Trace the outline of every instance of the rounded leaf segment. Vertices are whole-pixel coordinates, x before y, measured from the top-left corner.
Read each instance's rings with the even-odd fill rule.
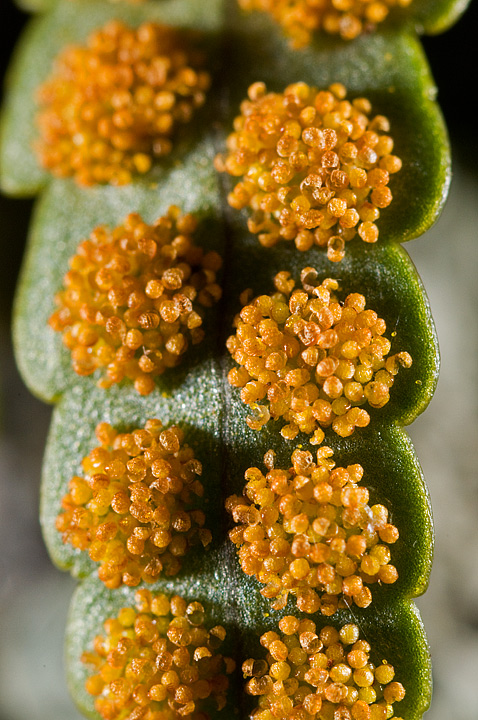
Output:
[[[250,467],[245,474],[244,497],[231,496],[225,504],[237,525],[228,535],[237,548],[241,569],[264,585],[260,594],[273,601],[273,609],[284,609],[290,594],[296,597],[298,607],[302,612],[332,615],[339,608],[354,603],[360,607],[368,607],[372,601],[372,594],[368,586],[376,582],[393,583],[399,576],[391,562],[389,545],[398,539],[398,529],[388,522],[388,509],[382,505],[369,505],[369,491],[356,485],[362,479],[363,469],[359,464],[335,468],[330,447],[323,447],[318,450],[316,463],[311,452],[296,449],[291,455],[291,469],[275,468],[273,451],[268,451],[264,458],[267,469],[264,473],[258,467]]]
[[[404,699],[405,690],[402,684],[394,680],[395,672],[393,666],[385,660],[376,667],[370,660],[371,645],[360,637],[359,627],[354,624],[346,624],[338,630],[331,626],[323,627],[318,633],[315,623],[309,619],[300,620],[293,616],[286,616],[278,622],[281,633],[270,631],[262,635],[260,641],[267,651],[266,659],[247,659],[242,666],[244,676],[250,678],[246,685],[246,692],[250,695],[257,697],[257,706],[250,716],[254,720],[273,720],[277,718],[305,718],[313,720],[385,720],[395,716],[394,703]]]
[[[198,602],[188,602],[180,596],[167,597],[163,594],[153,594],[144,588],[135,594],[135,607],[124,607],[115,618],[109,618],[104,624],[105,635],[99,635],[94,639],[93,650],[82,653],[82,661],[95,669],[86,682],[86,690],[96,698],[95,709],[104,720],[208,720],[210,711],[220,710],[225,706],[229,682],[227,675],[234,671],[235,662],[217,652],[227,633],[221,625],[206,629],[204,607]]]
[[[88,552],[92,560],[99,564],[98,576],[108,588],[115,588],[123,584],[136,587],[141,581],[153,582],[161,575],[171,576],[179,573],[182,558],[192,546],[206,547],[211,541],[211,532],[204,528],[205,516],[203,511],[194,507],[196,498],[203,495],[203,486],[198,478],[202,471],[202,465],[195,457],[192,449],[185,444],[182,430],[175,426],[164,429],[160,420],[150,418],[143,427],[128,433],[119,433],[107,423],[100,423],[95,430],[99,443],[82,462],[84,476],[74,476],[69,483],[69,491],[62,500],[63,511],[58,515],[56,525],[64,540],[75,548]]]
[[[333,35],[339,35],[344,40],[352,40],[365,32],[369,33],[385,20],[392,8],[397,7],[403,8],[408,6],[413,0],[238,0],[240,7],[249,11],[256,10],[268,12],[279,24],[290,38],[292,47],[299,48],[309,44],[315,32],[321,30]]]
[[[97,228],[78,246],[77,254],[70,259],[70,269],[64,277],[64,287],[55,298],[58,309],[48,320],[52,328],[63,333],[63,343],[71,352],[73,369],[80,375],[90,375],[98,369],[104,371],[97,385],[106,388],[125,379],[130,380],[141,395],[148,395],[155,387],[154,378],[179,363],[189,346],[202,342],[203,336],[201,308],[211,307],[221,297],[221,290],[216,281],[216,274],[222,263],[220,256],[214,251],[206,253],[194,243],[192,235],[197,227],[197,221],[191,214],[181,215],[179,208],[173,206],[152,225],[147,225],[138,214],[129,214],[123,224],[111,230],[102,226]]]
[[[277,293],[270,295],[261,295],[245,305],[235,320],[236,333],[227,340],[228,350],[239,366],[232,369],[227,376],[230,384],[239,388],[242,401],[251,408],[252,414],[247,417],[248,426],[259,431],[270,419],[286,421],[280,432],[285,439],[292,440],[301,432],[311,435],[311,444],[321,444],[325,438],[323,428],[330,426],[342,438],[351,435],[357,427],[369,425],[370,415],[362,406],[381,408],[389,401],[391,388],[400,366],[410,367],[412,360],[407,351],[388,356],[392,343],[385,337],[386,325],[373,309],[366,309],[366,298],[361,294],[351,293],[341,302],[336,293],[340,284],[330,277],[319,283],[317,270],[305,267],[301,274],[302,289],[294,289],[295,282],[285,270],[273,278]]]
[[[173,134],[178,124],[188,122],[197,108],[203,105],[210,82],[209,74],[202,69],[203,54],[194,49],[188,35],[173,28],[146,22],[136,29],[130,28],[119,21],[112,21],[89,37],[85,46],[69,46],[58,56],[52,75],[40,88],[37,96],[39,107],[37,122],[40,135],[35,147],[41,165],[58,177],[73,176],[80,185],[103,183],[122,185],[131,182],[133,176],[147,173],[155,160],[171,152]]]
[[[240,179],[228,197],[229,204],[236,209],[250,208],[251,212],[248,222],[248,229],[257,236],[262,245],[269,247],[281,241],[294,241],[298,250],[305,251],[316,245],[327,248],[328,259],[339,262],[345,254],[345,244],[357,235],[366,243],[377,242],[379,231],[375,221],[392,200],[392,194],[388,186],[390,175],[401,169],[401,160],[392,154],[393,140],[389,134],[390,122],[382,114],[370,118],[371,104],[365,97],[347,101],[345,87],[337,82],[327,90],[317,90],[302,82],[288,86],[283,93],[267,93],[264,83],[256,83],[249,88],[249,98],[241,104],[241,115],[234,120],[234,131],[227,139],[227,154],[216,157],[216,168]]]

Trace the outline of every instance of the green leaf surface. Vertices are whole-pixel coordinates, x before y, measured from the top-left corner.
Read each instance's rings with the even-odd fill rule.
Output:
[[[240,309],[239,294],[250,287],[255,295],[274,292],[273,277],[279,271],[288,270],[299,286],[300,271],[307,266],[315,268],[321,280],[329,276],[339,280],[338,296],[342,301],[351,291],[365,294],[368,308],[375,310],[386,321],[387,329],[386,335],[392,342],[391,353],[407,350],[413,358],[412,368],[400,370],[391,389],[391,400],[383,409],[370,411],[373,424],[378,417],[383,422],[395,422],[407,426],[425,409],[435,390],[439,370],[438,345],[432,317],[422,283],[406,251],[393,243],[383,243],[372,247],[358,241],[350,243],[344,259],[339,263],[331,263],[319,249],[313,249],[306,253],[297,253],[296,248],[276,246],[271,249],[261,248],[255,239],[236,227],[236,233],[232,234],[233,261],[229,264],[225,279],[229,303],[228,322]],[[229,414],[235,416],[235,422],[244,424],[247,411],[238,398],[238,392],[231,388],[228,400]],[[271,421],[267,427],[278,426],[278,422]],[[235,364],[230,360],[229,367]]]
[[[54,562],[78,575],[91,577],[80,588],[72,610],[68,648],[70,684],[77,703],[84,712],[92,713],[92,700],[83,689],[86,668],[77,660],[107,616],[132,599],[133,590],[106,591],[96,579],[96,566],[83,554],[64,544],[54,525],[69,479],[81,471],[81,459],[95,446],[94,427],[102,419],[125,430],[141,424],[150,416],[158,417],[166,424],[179,421],[187,433],[187,439],[204,465],[207,525],[214,530],[213,542],[207,551],[194,550],[185,560],[179,576],[151,587],[197,599],[211,608],[211,623],[224,622],[229,630],[231,646],[239,659],[258,652],[257,637],[280,618],[259,593],[260,584],[242,574],[227,534],[227,521],[222,507],[226,495],[242,492],[244,470],[251,465],[261,465],[262,454],[271,447],[277,452],[277,466],[288,467],[291,450],[299,443],[306,448],[307,438],[298,438],[297,443],[282,442],[274,426],[257,433],[245,425],[245,410],[236,391],[228,386],[224,376],[231,362],[210,357],[194,366],[182,383],[165,384],[148,398],[141,398],[129,387],[115,387],[105,392],[97,389],[91,379],[70,383],[55,411],[45,459],[42,493],[42,524],[47,544]],[[400,668],[398,676],[408,680],[406,699],[399,710],[407,720],[420,717],[429,700],[429,663],[427,646],[422,627],[407,599],[425,591],[431,566],[433,540],[429,501],[419,465],[407,435],[398,427],[425,404],[433,389],[437,371],[436,344],[428,308],[420,283],[406,253],[395,245],[384,246],[380,255],[376,247],[367,259],[360,244],[341,267],[340,279],[346,292],[365,288],[370,301],[397,331],[395,350],[406,348],[416,352],[414,366],[392,390],[400,393],[385,410],[375,412],[369,427],[344,440],[329,432],[326,441],[334,450],[338,466],[360,461],[366,471],[362,484],[370,490],[372,502],[381,502],[390,509],[392,522],[400,528],[400,539],[392,549],[393,562],[399,571],[399,580],[392,586],[373,587],[373,606],[363,611],[354,608],[351,614],[339,612],[332,623],[358,620],[379,654]],[[301,259],[260,248],[235,228],[231,233],[229,251],[234,259],[225,278],[229,300],[226,310],[225,333],[237,306],[237,296],[246,284],[265,290],[283,261],[294,271]],[[334,268],[317,250],[316,263],[324,275]],[[297,613],[294,600],[290,600],[284,612]],[[243,699],[232,696],[232,706],[241,707]],[[330,622],[319,616],[321,626]]]
[[[223,235],[218,178],[212,166],[214,150],[210,137],[205,136],[186,156],[174,163],[155,180],[116,188],[107,186],[86,189],[80,188],[71,181],[55,181],[50,183],[38,203],[31,228],[31,236],[16,297],[14,335],[18,364],[26,383],[35,394],[49,403],[70,387],[92,384],[92,378],[80,378],[73,372],[69,355],[62,346],[61,337],[48,326],[48,319],[55,308],[54,295],[61,287],[70,257],[74,254],[79,243],[98,225],[119,226],[129,212],[138,212],[150,223],[166,212],[171,204],[180,204],[183,211],[197,213],[202,222],[197,242],[206,248],[218,250],[223,256]],[[179,382],[195,359],[189,353],[190,363],[172,374],[175,382]],[[213,308],[207,315],[206,328],[214,326],[217,310]]]
[[[420,34],[437,34],[446,30],[464,13],[471,0],[431,0],[413,0],[413,9],[412,14],[416,30]]]
[[[281,92],[288,84],[303,81],[314,87],[325,88],[335,82],[344,83],[350,98],[365,97],[371,101],[374,114],[387,115],[391,124],[390,135],[395,139],[394,151],[403,161],[402,170],[392,177],[389,185],[394,198],[390,206],[383,211],[377,224],[381,238],[403,242],[419,236],[431,226],[443,207],[450,179],[450,161],[447,134],[440,111],[435,101],[436,91],[421,45],[414,33],[383,31],[358,39],[352,43],[339,43],[333,38],[327,37],[300,51],[291,51],[286,40],[261,15],[259,19],[239,16],[231,20],[233,27],[229,39],[230,59],[223,77],[231,89],[230,113],[235,116],[250,83],[264,81],[269,91]],[[244,223],[247,215],[243,210]]]
[[[223,18],[222,0],[208,0],[208,12],[204,12],[200,4],[186,0],[164,0],[148,3],[122,4],[111,3],[104,0],[68,0],[53,7],[52,11],[31,20],[18,44],[16,52],[6,83],[8,91],[0,131],[0,188],[7,194],[23,196],[35,195],[48,184],[50,177],[38,164],[32,148],[36,133],[35,119],[37,110],[35,95],[37,89],[51,73],[54,58],[67,45],[83,42],[92,31],[112,19],[120,19],[129,25],[136,26],[147,20],[161,22],[183,28],[193,28],[201,33],[203,42],[209,49],[210,64],[214,66],[216,40]],[[181,146],[168,161],[173,162],[183,154]]]
[[[202,238],[205,246],[221,250],[222,242],[219,194],[211,170],[211,149],[200,145],[184,165],[173,171],[163,185],[153,189],[132,185],[122,189],[106,188],[84,191],[68,182],[53,182],[41,201],[34,221],[31,241],[17,295],[15,318],[15,343],[18,363],[27,384],[35,394],[47,401],[55,400],[68,388],[91,385],[95,377],[79,378],[72,369],[69,352],[63,347],[60,336],[46,324],[54,308],[54,295],[61,287],[68,263],[78,244],[98,224],[119,224],[128,212],[134,210],[144,214],[146,220],[152,221],[173,202],[188,211],[197,210],[204,219]],[[273,290],[272,279],[276,272],[287,268],[297,279],[305,265],[316,267],[321,278],[334,277],[339,278],[342,300],[350,292],[365,292],[368,307],[375,310],[386,321],[393,352],[407,350],[413,357],[413,368],[399,372],[392,391],[390,404],[373,414],[407,425],[425,408],[434,390],[438,372],[437,343],[431,315],[421,282],[405,251],[394,243],[384,243],[372,248],[359,242],[352,242],[345,258],[339,265],[330,262],[320,250],[312,250],[304,256],[287,247],[265,249],[236,227],[232,233],[229,250],[233,258],[225,277],[225,295],[229,299],[225,332],[232,332],[232,317],[240,308],[238,299],[241,292],[250,286],[256,294]],[[158,387],[165,389],[188,369],[172,372],[172,379],[162,375]],[[204,170],[203,179],[195,172],[199,168]],[[51,247],[57,248],[58,254],[52,256]],[[213,327],[214,311],[208,316]]]
[[[386,23],[400,25],[405,23],[412,24],[419,34],[432,34],[444,31],[456,21],[466,9],[471,0],[414,0],[408,8],[402,9],[394,9]],[[17,4],[24,10],[35,12],[44,12],[51,9],[57,3],[66,3],[72,0],[16,0]],[[127,3],[132,0],[108,0],[113,3],[121,2]],[[225,0],[233,6],[238,0]],[[80,0],[85,3],[90,0]]]
[[[230,114],[235,115],[250,83],[263,79],[271,90],[282,90],[288,83],[302,80],[318,87],[326,87],[333,82],[343,82],[353,97],[365,95],[372,101],[374,112],[387,115],[391,121],[396,153],[403,159],[404,167],[392,180],[393,204],[381,215],[380,233],[400,242],[421,235],[433,222],[442,208],[449,184],[449,148],[441,114],[434,100],[436,91],[420,44],[412,32],[382,31],[359,39],[353,43],[344,43],[328,37],[301,51],[291,50],[287,42],[261,13],[245,17],[233,9],[228,19],[222,71],[218,80],[217,92],[222,93],[226,87],[232,89]],[[196,5],[181,0],[135,5],[119,5],[89,0],[69,0],[41,18],[32,21],[17,55],[10,77],[10,89],[3,119],[3,140],[0,147],[0,183],[7,194],[34,195],[48,180],[48,174],[39,167],[31,148],[35,137],[35,90],[49,74],[55,54],[68,43],[81,42],[92,29],[115,15],[134,25],[147,18],[196,27],[204,31],[209,40],[221,25],[221,4],[219,0],[205,13],[190,10]]]
[[[70,688],[79,707],[94,718],[93,699],[83,688],[87,669],[79,660],[106,619],[133,601],[134,589],[107,590],[96,577],[96,565],[84,554],[63,543],[54,523],[70,479],[81,472],[81,460],[96,444],[94,428],[101,420],[125,430],[140,426],[150,417],[158,417],[167,425],[179,422],[203,467],[204,509],[214,538],[208,550],[193,549],[176,578],[157,582],[151,588],[204,602],[209,625],[223,623],[229,632],[223,653],[235,655],[239,668],[244,657],[261,656],[260,634],[275,627],[283,612],[274,612],[260,593],[259,582],[243,575],[227,531],[231,524],[223,507],[227,495],[242,492],[244,471],[251,465],[261,466],[263,454],[271,447],[277,452],[277,467],[289,467],[291,451],[297,446],[308,448],[308,438],[302,435],[290,444],[279,436],[280,423],[272,421],[259,433],[246,427],[247,409],[225,378],[233,364],[224,347],[243,290],[251,287],[254,294],[272,293],[274,273],[286,269],[298,280],[302,267],[315,266],[320,278],[337,277],[341,299],[351,292],[364,293],[368,306],[385,319],[393,353],[406,349],[414,359],[411,369],[401,369],[391,390],[391,400],[382,410],[370,410],[371,424],[344,439],[327,430],[326,439],[338,466],[359,462],[365,469],[362,485],[370,490],[371,502],[386,505],[401,536],[390,552],[400,575],[395,585],[372,587],[374,602],[368,609],[341,610],[332,618],[314,617],[319,626],[355,621],[374,648],[373,661],[390,660],[408,692],[396,712],[406,720],[419,720],[429,703],[431,678],[427,641],[417,611],[410,599],[426,590],[433,551],[432,519],[428,495],[418,461],[404,429],[428,404],[435,388],[439,362],[436,336],[424,288],[405,250],[398,244],[425,232],[441,211],[450,179],[448,142],[432,79],[415,31],[436,32],[444,28],[465,8],[465,1],[414,0],[410,13],[397,13],[392,25],[351,43],[320,36],[308,50],[292,51],[278,29],[263,14],[242,15],[233,0],[210,0],[207,7],[190,0],[165,0],[134,5],[93,0],[21,0],[36,9],[54,8],[30,22],[10,74],[0,150],[0,181],[6,193],[29,196],[44,190],[36,209],[15,307],[15,342],[18,364],[30,390],[48,402],[56,402],[43,470],[41,518],[45,539],[54,563],[82,578],[73,602],[68,627],[67,657]],[[265,250],[246,230],[246,213],[235,214],[226,206],[225,195],[232,183],[216,174],[211,161],[222,147],[249,83],[264,80],[270,90],[282,90],[286,84],[301,80],[321,88],[342,81],[352,97],[365,96],[372,101],[373,111],[390,117],[396,152],[403,160],[403,168],[389,183],[395,199],[379,220],[380,240],[374,247],[355,240],[347,244],[345,260],[332,264],[320,248],[302,254],[284,244]],[[207,107],[199,115],[193,133],[183,132],[171,157],[141,180],[124,187],[79,188],[70,180],[52,180],[38,165],[31,149],[35,134],[35,88],[48,76],[54,56],[67,43],[83,41],[90,31],[113,16],[135,25],[148,18],[201,30],[209,48],[214,82]],[[155,391],[144,399],[125,383],[104,391],[95,387],[97,376],[80,378],[73,372],[69,353],[47,322],[75,247],[99,224],[119,225],[129,212],[138,212],[151,223],[172,204],[200,215],[199,243],[224,255],[224,301],[206,317],[206,340],[180,367],[159,377]],[[245,718],[249,710],[242,691],[239,670],[224,717]],[[285,612],[296,613],[295,601],[289,600]]]
[[[61,500],[68,490],[68,482],[75,475],[82,474],[81,461],[97,444],[94,431],[97,424],[104,421],[125,432],[143,426],[148,418],[159,418],[165,426],[179,424],[185,432],[185,442],[193,448],[196,456],[204,465],[201,480],[205,490],[204,509],[208,517],[207,528],[217,527],[219,518],[223,517],[223,536],[225,521],[221,496],[222,451],[221,446],[221,429],[223,417],[223,378],[217,361],[208,357],[190,369],[183,381],[168,392],[157,390],[143,399],[132,387],[113,387],[106,393],[90,383],[78,385],[66,393],[55,409],[43,469],[41,519],[46,544],[55,563],[63,569],[70,569],[73,574],[83,576],[97,570],[97,564],[91,561],[86,553],[63,544],[60,533],[55,529],[55,519],[61,509]],[[188,574],[198,561],[197,553],[194,549],[186,558],[182,574]]]
[[[211,359],[193,369],[182,384],[167,395],[156,392],[143,399],[132,389],[114,388],[106,393],[93,387],[79,386],[66,394],[55,410],[43,468],[41,519],[45,540],[52,558],[58,566],[80,576],[96,572],[98,566],[86,554],[62,542],[61,534],[55,529],[55,520],[61,509],[61,499],[68,491],[68,482],[73,476],[82,474],[81,461],[97,444],[94,431],[99,422],[106,421],[124,432],[143,426],[147,419],[157,417],[165,424],[180,424],[185,432],[185,439],[203,465],[202,481],[205,488],[206,527],[213,529],[213,547],[228,544],[226,528],[231,524],[225,519],[224,500],[230,494],[242,494],[245,470],[252,465],[262,466],[262,455],[271,448],[277,453],[277,467],[290,467],[290,454],[297,446],[308,447],[305,439],[300,442],[286,442],[272,429],[258,433],[248,430],[242,418],[238,419],[228,403],[224,404],[223,389],[226,382],[218,363]],[[392,563],[398,568],[399,580],[392,586],[372,586],[373,597],[415,597],[426,589],[432,560],[433,544],[431,512],[426,488],[418,461],[406,433],[382,421],[344,440],[332,433],[326,438],[339,467],[359,462],[364,468],[364,477],[361,484],[370,490],[370,504],[382,503],[389,509],[391,520],[400,530],[400,538],[392,548]],[[213,552],[194,549],[186,556],[180,576],[186,578],[195,567],[215,568],[216,560]]]
[[[207,627],[222,623],[227,632],[226,640],[221,648],[222,653],[236,658],[238,667],[232,681],[228,709],[221,714],[213,713],[212,717],[244,718],[249,708],[241,689],[243,679],[240,669],[243,659],[250,657],[259,658],[266,655],[259,642],[260,635],[270,629],[275,629],[282,614],[270,612],[262,597],[250,589],[241,576],[236,574],[226,553],[216,555],[216,572],[204,573],[202,568],[183,581],[157,583],[151,586],[152,592],[179,593],[188,600],[198,600],[205,605]],[[384,659],[393,663],[397,678],[407,689],[406,697],[395,708],[405,720],[419,720],[430,703],[431,671],[429,653],[423,626],[418,612],[413,602],[397,600],[376,605],[373,615],[362,610],[342,611],[332,618],[313,618],[319,629],[329,624],[339,628],[348,621],[358,624],[362,635],[373,645],[371,660],[378,665]],[[134,605],[134,589],[124,587],[118,591],[107,590],[96,578],[92,577],[80,584],[72,602],[67,630],[67,667],[70,690],[77,705],[88,717],[97,718],[93,705],[93,699],[83,688],[89,670],[79,659],[85,648],[90,649],[95,636],[104,632],[103,623],[109,617],[115,616],[120,608]],[[231,585],[235,592],[230,594]]]

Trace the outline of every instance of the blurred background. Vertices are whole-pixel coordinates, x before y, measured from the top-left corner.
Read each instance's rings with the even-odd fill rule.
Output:
[[[478,375],[477,370],[478,346],[478,151],[476,113],[469,104],[475,91],[469,86],[477,70],[478,3],[474,0],[464,17],[447,33],[422,40],[440,93],[438,98],[449,128],[453,154],[453,180],[449,198],[441,218],[429,232],[405,246],[418,269],[428,293],[440,340],[442,367],[438,389],[427,411],[409,429],[431,493],[436,529],[435,560],[429,590],[418,602],[428,634],[434,665],[434,699],[426,720],[476,720],[478,716],[478,452]],[[81,720],[64,687],[63,640],[67,611],[75,581],[54,569],[45,551],[38,522],[38,495],[43,450],[52,410],[31,396],[19,377],[14,364],[10,336],[11,304],[29,222],[31,202],[0,198],[1,256],[0,268],[0,550],[0,720]],[[0,73],[2,77],[11,51],[27,17],[8,0],[1,0],[2,25],[9,32],[0,49]]]

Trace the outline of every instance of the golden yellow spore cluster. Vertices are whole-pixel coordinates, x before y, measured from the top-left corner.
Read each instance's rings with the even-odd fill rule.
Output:
[[[302,612],[332,615],[339,608],[354,603],[360,607],[368,607],[373,599],[368,585],[378,582],[393,583],[399,577],[396,568],[390,564],[390,551],[387,545],[396,541],[399,534],[397,528],[388,522],[388,509],[381,504],[369,505],[369,490],[356,486],[363,476],[363,468],[359,464],[335,468],[330,447],[321,447],[317,453],[317,464],[310,452],[297,449],[291,455],[291,469],[274,468],[274,451],[268,451],[263,459],[268,470],[264,473],[257,467],[250,467],[245,474],[244,497],[231,496],[225,504],[237,525],[228,535],[237,548],[242,570],[248,575],[252,575],[265,586],[260,593],[273,602],[273,609],[284,609],[290,594],[296,597],[298,607]]]
[[[70,481],[68,494],[64,496],[62,503],[63,511],[57,518],[56,526],[64,541],[81,550],[87,551],[92,560],[99,563],[98,575],[108,588],[116,588],[122,584],[136,587],[141,581],[154,582],[160,575],[173,576],[180,570],[182,558],[193,545],[206,546],[211,542],[211,532],[204,528],[205,516],[203,511],[194,507],[194,499],[203,495],[203,486],[198,478],[202,471],[202,465],[195,457],[192,449],[185,444],[182,430],[175,426],[164,428],[160,420],[150,418],[143,427],[128,433],[119,433],[107,423],[100,423],[95,430],[99,443],[82,462],[84,476],[75,476]]]
[[[36,148],[40,163],[55,175],[61,177],[73,176],[80,185],[103,183],[122,185],[129,183],[134,175],[140,175],[149,171],[154,161],[170,153],[172,148],[172,136],[178,124],[189,122],[195,110],[203,104],[210,81],[209,74],[202,69],[203,55],[191,47],[187,35],[173,28],[147,22],[135,29],[113,20],[89,36],[85,46],[69,46],[57,57],[53,74],[38,90],[39,111],[37,121],[40,134]]]
[[[285,270],[273,278],[277,292],[271,295],[262,295],[245,305],[235,320],[236,333],[227,340],[228,350],[239,366],[232,369],[227,376],[230,384],[241,389],[240,398],[254,412],[246,418],[248,426],[259,431],[270,419],[285,421],[280,434],[290,441],[300,432],[312,435],[311,444],[321,444],[324,438],[323,428],[330,426],[342,438],[351,435],[357,427],[365,427],[370,421],[369,413],[361,407],[365,403],[374,408],[382,408],[389,400],[391,387],[400,366],[410,367],[412,360],[408,353],[402,351],[387,358],[392,344],[384,335],[387,326],[374,310],[366,309],[366,297],[357,293],[349,294],[342,303],[336,295],[338,281],[329,278],[320,283],[316,269],[305,267],[301,274],[302,289],[294,289],[295,282]]]
[[[280,634],[271,630],[261,636],[260,642],[267,650],[267,657],[263,659],[249,659],[244,662],[242,668],[244,676],[249,678],[246,687],[246,693],[257,697],[257,706],[250,717],[256,720],[387,720],[394,715],[393,704],[405,698],[405,690],[402,684],[393,680],[395,673],[393,666],[386,661],[376,667],[370,660],[371,647],[368,642],[360,638],[359,627],[354,624],[346,624],[338,630],[328,625],[318,632],[315,623],[308,619],[300,620],[293,616],[285,616],[279,623]]]
[[[234,132],[227,138],[227,154],[216,157],[216,168],[240,179],[228,197],[229,204],[236,209],[250,208],[251,212],[248,222],[248,229],[256,235],[263,246],[270,247],[281,241],[294,241],[298,250],[305,251],[316,245],[327,248],[328,259],[339,262],[344,256],[346,242],[358,235],[366,243],[377,242],[379,231],[376,223],[381,211],[392,202],[392,194],[388,186],[390,175],[401,169],[401,160],[392,154],[393,140],[388,133],[390,128],[388,119],[380,114],[370,119],[371,105],[365,97],[347,101],[345,87],[337,82],[327,90],[319,91],[302,82],[288,86],[283,93],[267,93],[265,85],[259,82],[249,87],[249,98],[241,103],[241,115],[234,120]]]
[[[207,630],[204,625],[205,609],[199,602],[188,602],[180,596],[169,597],[142,589],[135,594],[135,607],[122,608],[116,618],[109,618],[104,624],[106,636],[97,636],[94,641],[94,650],[83,654],[82,661],[94,667],[95,671],[86,681],[86,690],[96,698],[95,708],[104,720],[209,720],[208,709],[221,709],[225,706],[229,681],[227,677],[235,668],[235,662],[217,652],[226,635],[225,629],[219,625]]]
[[[221,297],[221,290],[216,281],[216,275],[222,263],[220,256],[214,251],[206,253],[194,243],[193,234],[197,227],[197,219],[190,214],[181,215],[179,208],[173,206],[152,225],[146,224],[137,213],[128,215],[123,224],[113,229],[99,226],[79,245],[64,279],[64,287],[55,298],[58,309],[48,321],[53,329],[63,333],[63,342],[71,352],[73,368],[80,375],[90,375],[98,369],[105,370],[97,385],[106,388],[125,379],[130,380],[141,395],[148,395],[155,387],[154,377],[177,365],[190,345],[200,343],[204,336],[199,309],[211,307]]]
[[[248,11],[258,10],[269,13],[279,24],[290,38],[292,47],[300,48],[309,44],[315,32],[322,30],[329,34],[338,35],[345,40],[352,40],[365,32],[370,32],[386,19],[390,10],[395,7],[403,8],[409,6],[412,0],[238,0],[240,7]]]

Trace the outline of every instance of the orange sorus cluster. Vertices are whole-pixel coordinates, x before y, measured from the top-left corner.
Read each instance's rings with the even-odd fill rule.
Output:
[[[272,295],[262,295],[245,305],[235,321],[236,333],[227,340],[227,348],[239,366],[228,373],[229,384],[241,388],[241,400],[254,411],[246,420],[250,428],[259,430],[272,418],[286,420],[280,434],[291,441],[300,432],[312,434],[312,444],[320,444],[324,438],[323,427],[331,426],[336,433],[343,437],[351,435],[355,428],[367,426],[371,417],[361,406],[366,403],[375,408],[382,408],[389,400],[389,392],[400,366],[410,367],[412,361],[409,353],[403,352],[387,357],[392,344],[384,335],[387,326],[374,310],[366,309],[366,297],[357,293],[349,294],[342,303],[337,298],[338,281],[328,278],[319,283],[317,270],[305,267],[301,274],[302,289],[294,290],[295,282],[286,271],[276,274],[274,281],[277,292]]]
[[[250,467],[245,474],[244,497],[231,496],[225,505],[238,525],[230,533],[231,540],[237,547],[241,566],[246,575],[253,575],[265,586],[260,593],[273,601],[274,610],[285,607],[289,594],[295,595],[300,610],[309,613],[321,612],[331,616],[340,605],[353,603],[366,608],[373,600],[368,584],[379,582],[394,583],[398,576],[395,566],[389,564],[390,550],[385,543],[394,543],[398,538],[398,529],[388,522],[388,510],[382,505],[369,506],[369,491],[356,486],[363,476],[363,468],[359,464],[335,468],[330,447],[320,447],[317,453],[317,464],[310,452],[297,449],[291,455],[291,469],[274,468],[274,453],[269,450],[264,459],[267,469],[265,475],[258,467]]]
[[[384,116],[368,117],[372,106],[366,98],[347,100],[345,87],[337,82],[325,91],[318,91],[301,82],[291,85],[282,93],[267,93],[264,83],[256,83],[249,88],[249,98],[241,104],[241,115],[234,121],[234,131],[227,140],[227,153],[216,158],[216,168],[240,179],[228,197],[229,204],[236,209],[248,208],[252,211],[248,221],[248,229],[257,236],[262,245],[269,247],[283,240],[294,241],[298,250],[305,251],[315,245],[326,247],[329,260],[340,261],[345,253],[345,244],[357,235],[366,243],[377,242],[379,231],[375,222],[393,199],[388,185],[390,174],[401,169],[401,160],[392,154],[393,140],[388,134],[390,121]]]
[[[58,177],[73,176],[80,185],[103,183],[122,185],[129,183],[134,175],[143,174],[150,170],[154,160],[170,153],[172,146],[171,137],[178,124],[189,122],[195,110],[203,104],[210,81],[209,74],[202,69],[203,55],[191,46],[189,35],[170,27],[147,22],[133,30],[119,21],[113,21],[91,34],[85,46],[70,46],[58,56],[52,76],[39,88],[38,99],[40,109],[37,120],[40,134],[36,147],[40,163]]]
[[[257,10],[267,12],[278,22],[290,39],[293,47],[299,48],[309,44],[315,31],[321,30],[333,35],[338,35],[345,40],[353,40],[363,32],[368,32],[384,21],[390,10],[395,7],[407,7],[413,0],[238,0],[240,7],[248,11]]]
[[[188,602],[180,596],[167,597],[163,594],[154,594],[142,588],[135,594],[135,607],[122,608],[116,618],[109,618],[104,624],[106,636],[95,637],[93,651],[83,653],[83,662],[94,667],[96,672],[87,678],[86,691],[96,697],[95,708],[104,720],[130,719],[137,720],[203,720],[210,716],[202,711],[203,706],[212,702],[220,711],[225,705],[229,681],[227,677],[235,668],[235,661],[216,653],[226,635],[225,629],[219,625],[207,630],[204,625],[205,615],[204,607],[198,602]]]
[[[98,575],[107,587],[115,588],[123,584],[137,586],[142,580],[152,582],[162,574],[169,576],[179,573],[182,558],[193,544],[205,546],[211,542],[211,532],[204,528],[205,516],[202,510],[191,508],[192,496],[203,496],[203,487],[197,476],[202,473],[202,466],[189,446],[183,444],[184,436],[182,430],[175,426],[165,429],[158,419],[149,419],[143,428],[127,433],[119,433],[107,423],[100,423],[95,430],[100,445],[92,450],[83,460],[84,477],[74,476],[69,484],[69,492],[62,500],[63,512],[58,516],[56,525],[64,540],[80,550],[88,551],[90,558],[100,564]]]
[[[209,307],[221,297],[221,290],[216,281],[216,274],[222,263],[220,256],[214,251],[206,253],[194,243],[192,235],[197,227],[197,219],[189,214],[181,215],[180,209],[172,205],[166,216],[161,217],[152,225],[147,225],[138,214],[129,214],[123,224],[111,230],[105,227],[98,227],[80,245],[70,261],[70,269],[64,279],[64,288],[55,296],[59,309],[50,317],[50,326],[63,334],[63,342],[71,352],[73,368],[79,375],[90,375],[98,369],[105,371],[98,383],[104,389],[125,379],[133,381],[136,389],[142,396],[151,393],[155,386],[154,378],[179,363],[189,345],[198,343],[205,337],[199,307]]]
[[[405,693],[403,685],[393,680],[395,673],[394,667],[384,660],[381,665],[375,666],[370,660],[371,645],[360,637],[359,627],[354,624],[346,624],[338,630],[328,625],[317,632],[315,622],[286,615],[279,623],[280,634],[270,630],[261,636],[260,642],[267,650],[267,658],[258,660],[250,658],[244,662],[242,668],[245,677],[251,677],[246,686],[247,693],[258,698],[258,705],[250,717],[254,720],[273,720],[277,718],[303,720],[385,720],[394,716],[393,703],[403,700]]]

